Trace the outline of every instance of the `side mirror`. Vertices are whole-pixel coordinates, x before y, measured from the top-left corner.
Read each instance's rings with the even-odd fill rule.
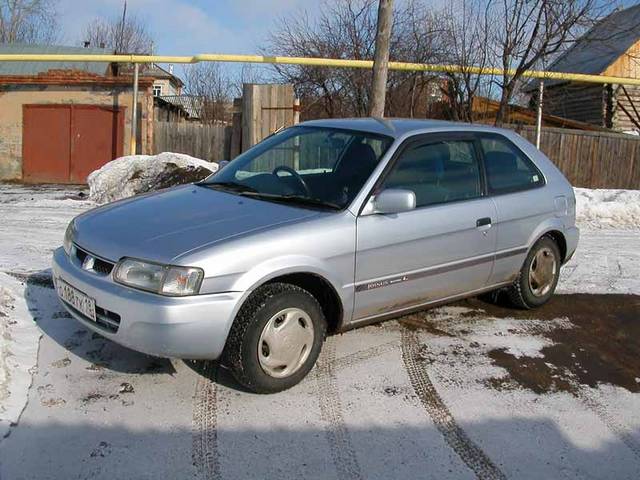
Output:
[[[218,162],[218,171],[222,170],[226,165],[230,163],[228,160],[222,160]]]
[[[380,214],[390,214],[399,213],[415,209],[416,205],[416,197],[413,191],[405,189],[385,189],[370,200],[372,208],[369,213]]]

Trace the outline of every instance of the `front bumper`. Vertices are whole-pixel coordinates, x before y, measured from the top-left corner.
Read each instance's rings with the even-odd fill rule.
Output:
[[[77,320],[90,329],[128,348],[155,356],[191,359],[217,359],[221,354],[242,296],[242,292],[233,292],[182,297],[166,297],[133,289],[116,283],[108,276],[99,276],[84,270],[67,256],[63,249],[59,248],[54,252],[52,265],[54,284],[61,279],[95,300],[97,308],[120,315],[119,325],[116,332],[109,331],[60,300],[68,312]]]

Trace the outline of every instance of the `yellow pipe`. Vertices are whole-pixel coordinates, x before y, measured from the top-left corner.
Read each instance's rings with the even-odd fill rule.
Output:
[[[341,68],[357,68],[370,69],[374,65],[372,60],[355,60],[303,57],[290,57],[247,55],[209,54],[200,54],[192,56],[115,55],[102,55],[82,54],[78,55],[58,54],[0,54],[0,62],[36,61],[45,62],[66,62],[70,61],[83,62],[145,63],[163,63],[186,64],[205,62],[224,62],[299,65]],[[389,62],[389,70],[416,71],[450,73],[465,73],[500,76],[504,73],[511,75],[515,74],[515,69],[503,69],[491,67],[468,67],[456,65],[442,65],[399,62]],[[544,71],[540,70],[530,70],[523,73],[523,77],[551,80],[558,80],[606,84],[640,85],[640,79],[632,78]]]

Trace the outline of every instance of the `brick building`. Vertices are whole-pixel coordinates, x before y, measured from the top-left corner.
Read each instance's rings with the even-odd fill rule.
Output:
[[[0,179],[38,183],[85,183],[87,174],[128,150],[130,144],[133,79],[129,72],[114,73],[113,65],[107,62],[0,62]],[[154,112],[153,89],[154,77],[142,74],[139,81],[137,153],[152,153]],[[112,52],[103,49],[51,46],[17,45],[0,45],[0,53],[107,54]]]

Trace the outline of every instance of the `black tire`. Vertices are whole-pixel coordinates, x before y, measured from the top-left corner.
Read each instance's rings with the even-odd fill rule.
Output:
[[[477,298],[483,302],[494,305],[500,305],[500,300],[502,289],[497,289],[478,295]]]
[[[529,252],[514,284],[506,289],[507,296],[511,304],[517,308],[526,309],[531,309],[539,307],[547,303],[555,291],[559,278],[561,262],[561,256],[559,248],[555,240],[548,236],[543,236],[535,243]],[[529,279],[529,271],[536,255],[541,249],[546,249],[553,254],[555,262],[555,274],[549,290],[544,295],[535,295],[532,290]]]
[[[236,317],[229,334],[222,357],[222,363],[229,368],[234,378],[247,389],[256,393],[273,393],[285,390],[299,383],[313,367],[320,353],[327,332],[327,324],[320,305],[314,296],[307,291],[294,285],[283,283],[271,283],[260,287],[251,294],[242,306]],[[300,368],[289,376],[282,378],[275,378],[264,371],[258,357],[258,345],[262,331],[269,320],[281,310],[294,307],[299,308],[308,314],[313,324],[314,336],[310,354]]]

